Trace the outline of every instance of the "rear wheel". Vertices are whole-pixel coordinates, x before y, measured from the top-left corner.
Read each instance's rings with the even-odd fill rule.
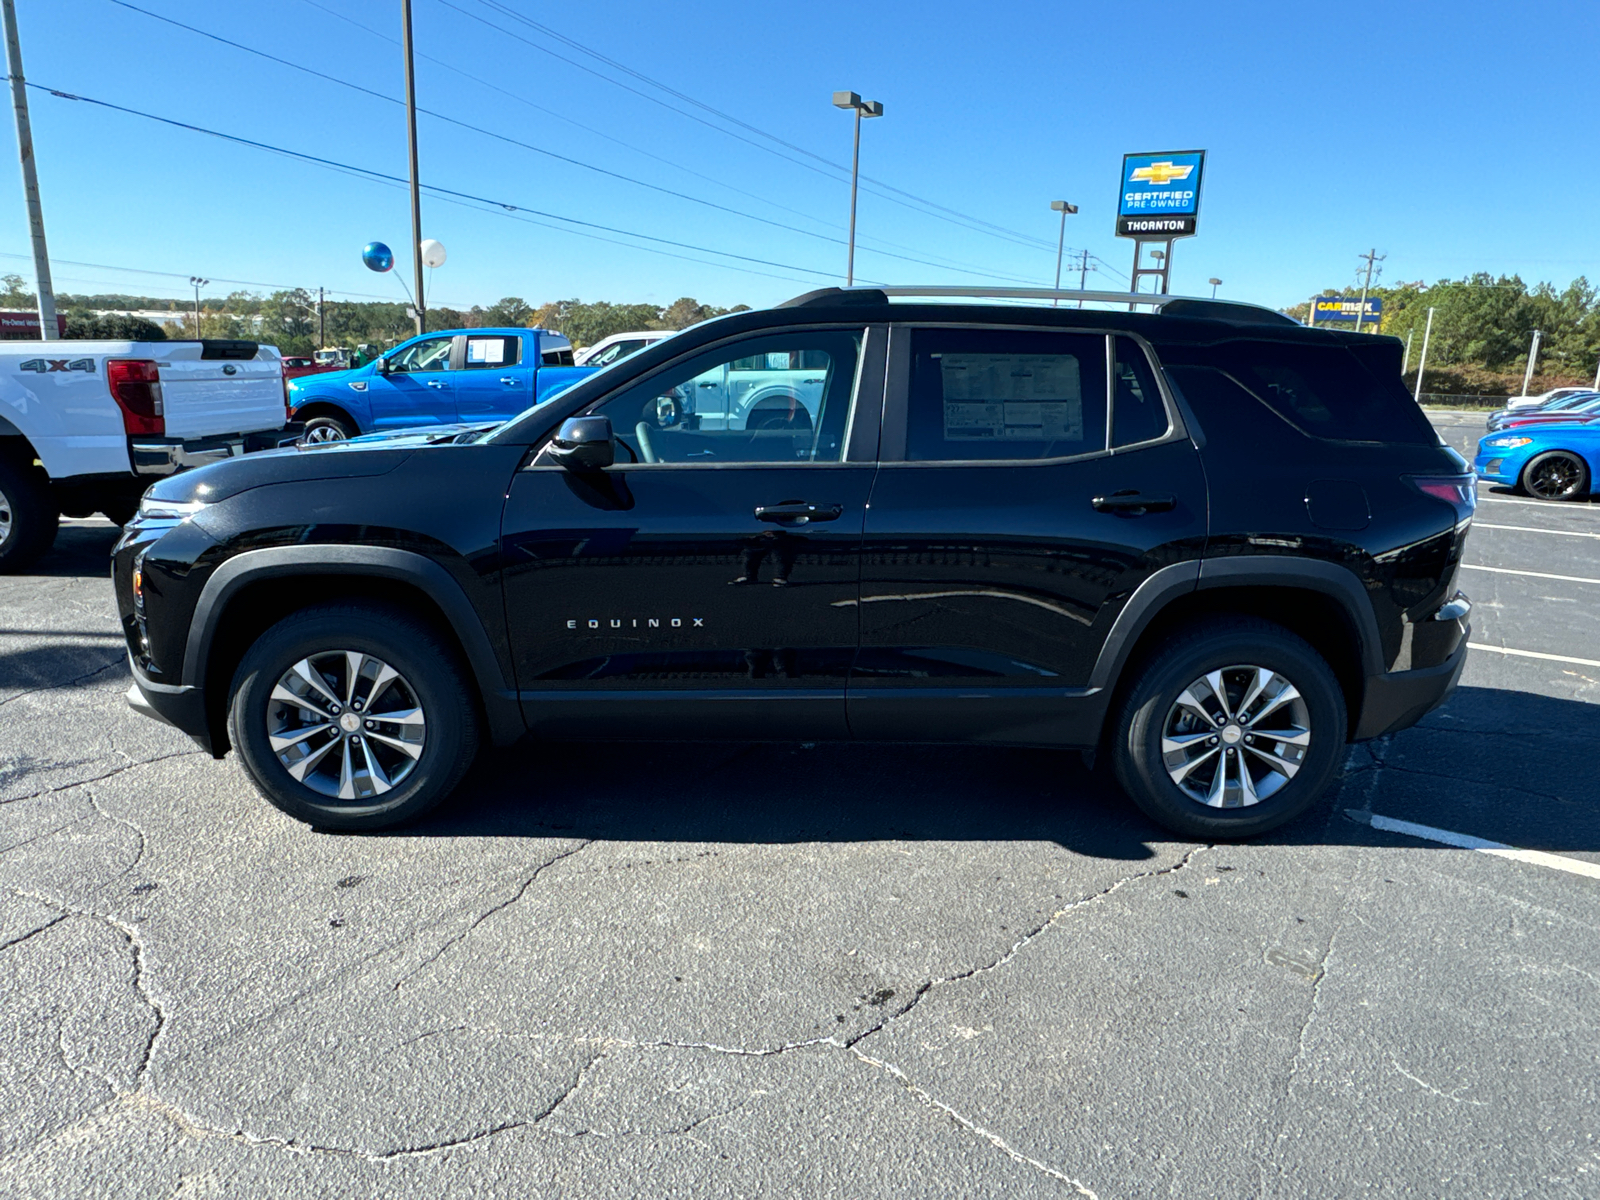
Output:
[[[302,443],[315,444],[347,440],[357,435],[357,431],[347,419],[330,415],[318,415],[307,419],[301,439]]]
[[[1331,669],[1309,644],[1280,626],[1252,618],[1222,618],[1187,628],[1162,643],[1148,659],[1119,706],[1112,729],[1112,765],[1120,785],[1146,814],[1175,832],[1199,838],[1230,838],[1257,835],[1292,820],[1315,802],[1335,775],[1347,737],[1344,696]]]
[[[49,482],[40,469],[0,455],[0,574],[17,572],[32,564],[53,545],[59,525],[59,510],[51,495]]]
[[[1520,482],[1524,491],[1533,497],[1550,500],[1571,500],[1587,495],[1589,488],[1589,474],[1587,466],[1581,458],[1568,451],[1556,450],[1540,454],[1531,459],[1524,469]]]
[[[376,605],[328,604],[302,610],[273,625],[248,651],[235,674],[229,704],[229,734],[251,777],[270,802],[288,814],[319,828],[346,830],[380,829],[418,817],[445,798],[469,768],[478,746],[477,715],[456,655],[430,626],[401,609]]]

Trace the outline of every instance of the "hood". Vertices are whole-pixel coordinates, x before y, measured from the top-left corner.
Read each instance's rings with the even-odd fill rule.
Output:
[[[361,367],[331,371],[326,371],[290,378],[291,404],[296,395],[322,385],[341,386],[353,380],[367,379],[373,372],[374,363],[369,363]]]
[[[300,453],[319,453],[327,449],[348,446],[383,445],[393,447],[414,447],[439,444],[457,440],[464,434],[481,433],[498,427],[502,422],[489,422],[436,424],[370,433],[346,441],[296,446]]]
[[[270,484],[337,478],[368,477],[385,474],[400,465],[414,451],[407,445],[362,445],[356,442],[322,444],[309,453],[296,447],[258,452],[173,475],[154,484],[146,494],[152,498],[173,503],[214,503],[248,490]]]

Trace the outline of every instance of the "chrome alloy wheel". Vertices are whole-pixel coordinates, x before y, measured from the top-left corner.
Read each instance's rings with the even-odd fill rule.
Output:
[[[1265,667],[1235,664],[1206,674],[1182,690],[1163,721],[1161,747],[1163,763],[1174,784],[1191,800],[1216,808],[1249,807],[1269,798],[1292,779],[1305,761],[1310,745],[1309,711],[1305,699],[1288,679]]]
[[[326,796],[342,800],[371,800],[402,784],[414,769],[425,744],[426,722],[416,691],[401,674],[378,658],[353,650],[333,650],[309,655],[286,671],[273,689],[266,716],[268,739],[274,755],[293,779]]]
[[[317,444],[347,440],[346,435],[338,426],[331,424],[321,424],[307,431],[302,437],[302,442],[308,444]]]
[[[14,525],[13,511],[11,503],[3,491],[0,491],[0,545],[4,545],[12,534]]]

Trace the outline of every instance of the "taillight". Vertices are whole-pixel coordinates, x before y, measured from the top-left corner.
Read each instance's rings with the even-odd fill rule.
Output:
[[[1458,523],[1470,520],[1476,509],[1476,476],[1469,474],[1456,476],[1406,476],[1407,482],[1421,492],[1450,504],[1456,513]]]
[[[280,368],[284,402],[285,420],[286,424],[293,420],[293,413],[290,403],[290,389],[286,363],[280,359]]]
[[[106,373],[110,393],[121,410],[125,431],[131,435],[161,435],[165,433],[163,399],[157,363],[153,360],[109,359],[106,363]]]

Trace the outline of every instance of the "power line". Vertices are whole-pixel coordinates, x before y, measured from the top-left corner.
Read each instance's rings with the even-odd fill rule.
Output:
[[[522,205],[424,183],[426,190],[445,197],[455,197],[513,214],[521,212],[580,227],[563,231],[586,236],[581,230],[592,229],[755,264],[830,278],[836,273],[696,245],[565,216]],[[139,117],[238,144],[399,186],[409,186],[407,180],[375,170],[312,155],[162,116],[137,109],[28,81],[27,86],[65,100],[81,102]],[[698,260],[704,265],[727,266]],[[630,247],[636,249],[651,249],[647,247]]]
[[[846,244],[843,239],[776,221],[604,168],[459,119],[419,105],[417,111],[444,122],[541,155],[640,187],[773,227],[838,245]],[[399,99],[149,10],[124,0],[108,0],[113,4],[216,42],[365,95],[397,105],[405,103]],[[880,255],[988,278],[1015,280],[1019,278],[990,271],[951,266],[885,250],[874,250]]]

